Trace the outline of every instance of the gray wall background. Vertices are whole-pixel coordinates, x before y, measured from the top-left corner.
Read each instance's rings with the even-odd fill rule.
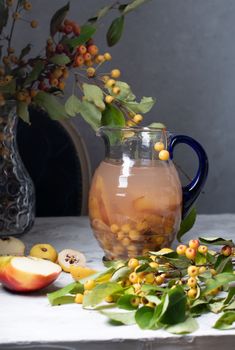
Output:
[[[198,210],[202,213],[208,213],[235,212],[235,163],[234,159],[235,99],[235,0],[153,0],[135,12],[128,15],[122,40],[118,45],[109,50],[114,58],[110,67],[119,67],[122,72],[122,78],[130,84],[137,96],[153,96],[157,98],[157,103],[151,112],[145,118],[145,124],[155,121],[162,121],[172,130],[190,135],[203,144],[208,154],[210,165],[210,171],[208,181],[204,193],[198,201]],[[32,0],[34,11],[28,17],[36,17],[40,23],[40,27],[35,31],[29,31],[26,23],[19,23],[19,30],[15,37],[16,45],[22,46],[22,42],[32,41],[35,52],[39,52],[44,43],[48,30],[48,21],[55,10],[66,2],[65,0]],[[93,171],[103,157],[103,148],[102,143],[99,139],[94,137],[93,131],[78,117],[76,122],[87,144]],[[71,18],[81,23],[95,13],[97,9],[110,1],[96,0],[72,0],[71,5]],[[195,169],[196,157],[183,145],[177,152],[177,160],[186,171],[192,175]],[[101,51],[107,51],[105,36],[107,25],[113,20],[111,15],[101,26],[95,38]]]

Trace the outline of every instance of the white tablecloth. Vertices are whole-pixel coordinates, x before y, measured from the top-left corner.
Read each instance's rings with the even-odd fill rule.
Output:
[[[147,330],[141,330],[136,326],[111,326],[106,317],[95,311],[83,310],[81,306],[73,304],[54,307],[50,306],[45,293],[72,282],[71,277],[67,274],[63,273],[55,283],[46,290],[37,293],[21,295],[8,292],[0,286],[0,349],[62,349],[71,350],[76,349],[83,350],[104,349],[112,347],[112,350],[139,350],[143,349],[150,350],[185,350],[212,350],[223,349],[230,350],[235,349],[235,328],[225,331],[221,331],[211,328],[218,316],[214,315],[204,315],[198,319],[200,327],[194,334],[179,336],[170,334],[162,330],[151,331]],[[35,243],[46,242],[53,244],[58,250],[69,248],[77,249],[85,253],[89,265],[98,269],[103,268],[101,260],[103,254],[92,234],[87,217],[68,217],[66,218],[38,218],[33,229],[22,238],[28,249]],[[222,215],[200,215],[194,228],[186,236],[187,242],[191,237],[206,236],[221,236],[231,238],[235,235],[235,215],[224,214]]]

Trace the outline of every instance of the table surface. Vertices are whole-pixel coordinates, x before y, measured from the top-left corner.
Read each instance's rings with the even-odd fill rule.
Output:
[[[203,315],[198,319],[200,327],[197,331],[190,335],[179,336],[170,334],[162,330],[141,330],[136,326],[111,326],[106,317],[95,311],[82,309],[81,305],[74,304],[51,307],[45,294],[50,291],[66,285],[72,281],[69,274],[62,273],[58,280],[51,286],[39,292],[30,294],[12,294],[0,286],[0,349],[62,349],[71,350],[76,349],[83,350],[102,349],[106,346],[112,346],[112,350],[119,349],[137,350],[144,349],[181,350],[185,349],[190,350],[202,349],[213,350],[219,349],[223,346],[227,350],[234,349],[235,339],[235,328],[225,331],[219,331],[211,328],[219,315]],[[87,217],[67,217],[65,218],[38,218],[32,231],[22,237],[28,250],[34,243],[47,242],[52,244],[59,250],[70,248],[77,249],[85,253],[89,266],[99,269],[104,269],[101,260],[103,254],[92,234]],[[185,241],[200,236],[220,236],[232,238],[235,231],[235,214],[223,214],[219,215],[199,215],[195,227],[186,235]]]

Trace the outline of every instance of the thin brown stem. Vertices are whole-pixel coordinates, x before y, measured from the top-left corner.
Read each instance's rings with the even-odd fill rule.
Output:
[[[8,40],[8,50],[11,46],[11,43],[13,35],[15,24],[16,20],[17,19],[13,18],[12,24],[9,37]],[[18,0],[17,3],[15,12],[17,13],[18,9],[19,9],[20,1]]]

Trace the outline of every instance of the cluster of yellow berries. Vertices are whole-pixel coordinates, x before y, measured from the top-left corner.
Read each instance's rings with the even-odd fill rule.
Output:
[[[32,3],[30,1],[26,0],[25,1],[24,0],[20,6],[18,6],[17,11],[16,11],[12,13],[12,17],[15,21],[21,19],[21,16],[20,9],[22,9],[26,11],[28,11],[32,10]],[[33,20],[29,21],[31,27],[33,28],[37,28],[38,26],[38,22],[36,20]],[[6,0],[6,3],[8,7],[12,7],[14,4],[14,0]],[[25,18],[24,21],[26,21]]]
[[[165,149],[165,146],[163,142],[159,141],[154,144],[154,149],[156,152],[160,152],[158,154],[159,159],[165,161],[167,161],[168,160],[170,156],[169,151]]]
[[[208,251],[208,247],[204,245],[200,245],[199,240],[195,239],[191,239],[193,240],[190,240],[188,246],[183,244],[178,245],[176,249],[176,252],[180,255],[186,256],[187,258],[191,260],[195,260],[197,252],[198,252],[205,255]]]

